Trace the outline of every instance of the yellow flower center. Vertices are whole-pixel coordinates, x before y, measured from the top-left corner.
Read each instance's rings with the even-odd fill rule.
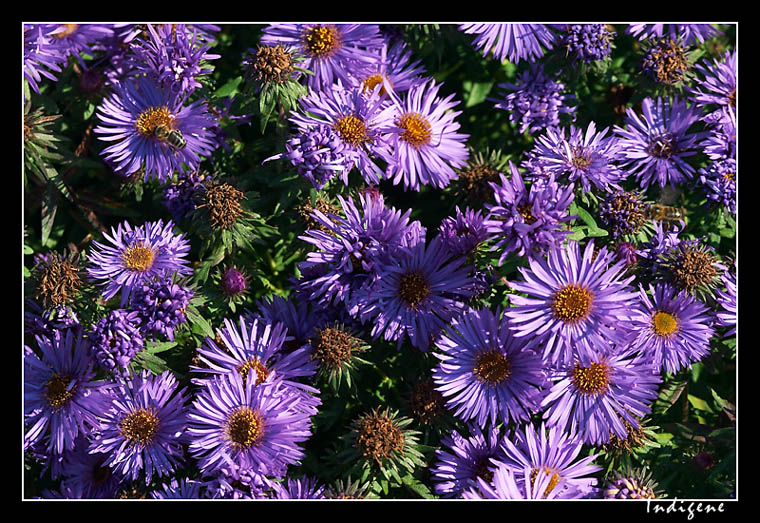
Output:
[[[404,302],[415,310],[425,298],[430,294],[430,290],[422,274],[415,272],[404,274],[401,278],[399,285],[399,295]]]
[[[242,364],[237,367],[238,372],[240,373],[243,379],[244,383],[250,370],[253,369],[256,374],[256,384],[263,382],[267,378],[269,374],[269,370],[261,362],[256,359],[252,359]]]
[[[152,107],[144,111],[138,115],[135,125],[136,129],[142,134],[148,136],[152,136],[157,126],[161,126],[170,129],[174,129],[174,116],[169,110],[167,106],[162,106],[158,107]]]
[[[481,381],[491,384],[498,384],[509,378],[512,372],[510,360],[500,351],[496,349],[492,349],[477,356],[474,371],[475,376]]]
[[[678,330],[678,320],[672,315],[663,311],[658,311],[653,316],[653,327],[656,334],[664,337],[668,337]]]
[[[133,444],[138,444],[144,446],[150,444],[154,439],[158,430],[159,420],[153,409],[140,408],[126,415],[118,424],[121,434]]]
[[[548,485],[543,493],[543,497],[546,498],[551,491],[555,488],[558,483],[560,479],[560,475],[555,471],[544,466],[539,468],[533,468],[530,475],[531,488],[534,484],[539,472],[542,471],[547,474],[551,474],[551,478]]]
[[[590,290],[575,284],[569,284],[554,293],[551,305],[554,316],[558,319],[566,323],[572,324],[586,318],[590,312],[593,299],[593,294]]]
[[[532,214],[532,206],[528,204],[524,205],[518,205],[516,208],[518,212],[523,218],[525,223],[530,225],[536,221],[536,218]]]
[[[371,140],[367,134],[367,128],[365,123],[359,118],[353,115],[345,115],[333,124],[333,128],[337,131],[342,141],[356,147],[362,145]]]
[[[609,388],[611,372],[611,368],[606,362],[596,363],[592,362],[589,367],[583,367],[577,363],[573,370],[571,378],[573,384],[578,392],[587,395],[593,395],[605,393]]]
[[[69,388],[69,384],[71,383],[71,378],[56,374],[45,384],[45,397],[48,403],[53,409],[57,410],[63,407],[73,396],[76,386]]]
[[[263,419],[261,415],[258,411],[254,411],[247,407],[240,407],[232,412],[227,419],[225,429],[225,435],[233,447],[239,450],[249,448],[259,441],[263,435]]]
[[[64,30],[56,33],[52,35],[54,37],[58,39],[62,39],[69,36],[77,31],[79,26],[78,24],[62,24],[61,27],[65,28]]]
[[[427,119],[422,115],[418,113],[405,113],[398,119],[397,126],[405,130],[401,133],[400,138],[416,148],[426,145],[431,141],[432,130],[431,125]]]
[[[316,25],[305,30],[302,38],[303,43],[309,54],[316,57],[322,57],[331,55],[339,48],[341,43],[340,39],[340,35],[336,27],[332,25]]]
[[[370,76],[363,82],[364,92],[367,93],[371,93],[377,85],[383,83],[384,75],[379,73]],[[380,95],[384,96],[388,94],[386,91],[384,84],[380,91]],[[390,80],[389,80],[386,75],[385,79],[388,84],[390,84]]]
[[[139,242],[127,248],[122,255],[122,259],[126,267],[132,270],[140,272],[144,272],[148,270],[152,267],[154,261],[155,255],[152,249],[151,249],[141,242]]]

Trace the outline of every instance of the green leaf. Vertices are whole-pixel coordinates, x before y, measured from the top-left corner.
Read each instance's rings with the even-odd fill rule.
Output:
[[[192,324],[199,327],[202,333],[208,337],[213,338],[216,336],[210,324],[199,314],[195,311],[190,308],[189,307],[186,311],[187,318]]]
[[[215,98],[234,97],[238,91],[238,87],[243,80],[242,76],[237,76],[226,83],[221,87],[214,92],[213,97]]]
[[[464,81],[463,85],[465,92],[465,101],[466,99],[465,107],[468,108],[477,105],[485,100],[493,85],[493,82],[476,82]]]
[[[706,401],[693,395],[689,394],[687,397],[689,402],[695,409],[706,412],[711,413],[715,412],[713,410]]]
[[[168,350],[176,346],[178,342],[155,342],[149,341],[143,350],[149,354],[154,354]]]

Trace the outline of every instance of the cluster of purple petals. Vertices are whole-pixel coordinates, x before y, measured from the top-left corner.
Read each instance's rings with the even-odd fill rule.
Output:
[[[631,34],[641,40],[658,40],[664,37],[674,40],[681,40],[687,45],[695,45],[703,42],[719,34],[719,30],[709,24],[654,24],[634,23],[627,26],[626,33]]]
[[[156,27],[147,24],[148,39],[137,37],[133,42],[129,68],[129,76],[139,76],[144,75],[154,78],[161,87],[185,94],[189,94],[203,85],[196,78],[212,73],[214,68],[208,65],[207,61],[219,58],[220,55],[209,53],[211,45],[199,38],[197,30],[183,24],[162,24]]]
[[[500,174],[501,184],[490,183],[494,190],[495,204],[485,204],[488,211],[484,224],[491,240],[495,242],[493,249],[501,252],[499,260],[500,265],[511,254],[532,257],[541,256],[571,233],[563,225],[572,219],[567,210],[574,197],[572,185],[562,186],[551,179],[538,179],[528,188],[516,166],[510,162],[510,178]]]
[[[732,215],[736,215],[737,182],[736,178],[737,172],[737,164],[735,158],[727,158],[714,161],[706,167],[700,168],[697,173],[699,185],[704,192],[706,196],[714,205],[726,208]]]
[[[559,38],[558,47],[566,49],[566,55],[572,58],[575,62],[590,63],[596,61],[602,60],[610,55],[611,45],[614,35],[604,24],[572,24],[570,25],[559,25],[557,28],[564,31]]]
[[[525,165],[531,176],[552,177],[558,181],[580,184],[584,192],[590,192],[593,188],[605,193],[620,188],[620,184],[628,175],[617,164],[623,157],[621,142],[613,135],[608,135],[609,127],[597,132],[596,125],[592,120],[585,131],[570,124],[568,134],[565,128],[549,128],[537,138],[535,145],[526,155]]]
[[[500,88],[513,91],[503,95],[503,99],[493,99],[496,108],[507,111],[511,122],[519,125],[518,129],[520,133],[528,132],[535,133],[546,128],[560,126],[560,116],[564,114],[573,115],[576,107],[567,104],[575,98],[572,94],[564,94],[565,85],[544,73],[543,65],[531,65],[531,69],[521,72],[516,83],[509,83],[499,84]]]
[[[551,49],[555,42],[556,36],[546,24],[497,24],[469,23],[460,25],[458,29],[467,34],[477,34],[473,42],[476,48],[481,49],[485,57],[492,51],[495,58],[501,61],[507,59],[511,62],[517,64],[521,59],[530,62],[534,62],[543,56],[546,50]]]
[[[488,232],[482,211],[466,208],[464,214],[457,205],[456,210],[456,215],[444,218],[441,223],[438,234],[443,242],[450,251],[457,255],[468,255],[473,253],[488,237]]]
[[[205,187],[202,175],[196,172],[193,172],[179,178],[177,182],[166,185],[164,189],[164,203],[175,222],[180,222],[191,217],[198,202],[197,197]]]
[[[54,332],[82,328],[79,319],[74,310],[67,307],[63,306],[45,310],[41,307],[33,300],[27,299],[24,303],[24,332],[36,336],[43,336],[48,337],[52,336]]]
[[[635,192],[618,191],[608,194],[599,204],[599,217],[606,230],[611,233],[614,239],[628,236],[636,233],[641,224],[640,223],[641,216],[645,214],[650,205],[644,200],[643,196]]]
[[[347,147],[334,130],[327,126],[319,126],[307,129],[291,136],[286,143],[286,152],[271,158],[284,157],[296,168],[296,172],[311,182],[316,189],[320,190],[332,179],[337,175],[342,179],[344,183],[348,185],[348,173],[354,165],[350,155],[346,150]]]
[[[164,279],[156,279],[143,283],[135,288],[131,303],[131,307],[137,312],[141,322],[141,329],[146,336],[158,333],[174,342],[174,328],[186,322],[187,318],[185,311],[194,293],[192,289]]]
[[[113,373],[120,373],[125,370],[136,353],[143,349],[144,339],[140,329],[141,318],[139,312],[120,309],[111,311],[94,325],[90,334],[96,359],[101,368]]]

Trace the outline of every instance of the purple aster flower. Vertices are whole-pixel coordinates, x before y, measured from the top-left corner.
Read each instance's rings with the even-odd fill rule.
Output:
[[[703,76],[695,76],[694,86],[689,89],[690,96],[695,105],[704,109],[714,109],[704,119],[710,122],[723,118],[725,114],[720,108],[736,112],[737,96],[737,54],[736,49],[732,52],[728,50],[722,58],[714,60],[712,64],[699,63],[695,65],[695,70]]]
[[[678,236],[683,229],[683,225],[671,227],[667,223],[663,222],[655,222],[653,226],[654,230],[654,234],[649,241],[643,244],[638,248],[637,253],[642,269],[652,277],[656,277],[665,270],[660,264],[660,257],[665,254],[678,247],[682,240]]]
[[[214,68],[209,66],[208,61],[219,58],[220,55],[208,53],[212,46],[203,40],[192,26],[181,24],[163,24],[156,26],[148,23],[147,28],[148,34],[146,39],[138,38],[132,42],[132,62],[129,76],[147,76],[155,79],[160,87],[184,95],[188,95],[201,86],[198,77],[212,73]]]
[[[529,62],[533,62],[542,57],[547,49],[551,49],[556,37],[546,24],[489,24],[469,23],[460,25],[458,29],[465,33],[478,35],[473,42],[477,49],[482,49],[484,58],[493,50],[494,57],[501,61],[507,59],[516,65],[521,59]]]
[[[191,372],[215,375],[233,373],[241,376],[244,383],[255,374],[254,383],[262,383],[276,379],[295,390],[302,399],[301,408],[307,409],[312,413],[316,413],[316,408],[320,403],[318,396],[319,391],[297,380],[312,377],[316,372],[316,362],[311,361],[309,348],[304,346],[287,353],[281,349],[286,337],[286,329],[282,323],[268,324],[255,318],[248,321],[241,315],[238,327],[228,319],[224,320],[225,329],[217,329],[218,342],[207,337],[202,346],[197,349],[199,359],[204,365],[203,367],[191,366]],[[208,381],[209,377],[194,378],[193,383],[200,384]]]
[[[541,470],[534,472],[526,467],[521,473],[504,465],[499,465],[493,472],[493,478],[490,483],[479,477],[475,486],[471,487],[462,493],[462,499],[497,499],[520,500],[569,499],[585,497],[575,489],[568,488],[564,479],[555,479],[554,473]]]
[[[502,461],[506,456],[502,448],[502,440],[501,429],[495,426],[491,426],[483,432],[478,425],[469,425],[470,437],[465,437],[455,430],[441,438],[441,448],[435,450],[436,462],[430,470],[435,492],[444,498],[459,497],[467,488],[477,484],[477,478],[483,478],[488,484],[492,480],[496,462]]]
[[[271,476],[282,476],[287,466],[296,463],[306,456],[299,444],[311,436],[311,422],[309,412],[301,406],[302,396],[279,380],[257,383],[256,379],[244,380],[239,373],[231,372],[212,377],[204,382],[189,414],[190,453],[197,459],[199,468],[203,474],[212,475],[222,468],[233,466],[243,471]]]
[[[716,115],[722,115],[713,119],[713,124],[709,126],[708,136],[701,144],[706,155],[713,161],[728,158],[736,159],[737,135],[737,131],[736,112],[727,108],[723,108],[712,114]]]
[[[564,48],[566,56],[571,57],[573,63],[589,63],[607,58],[611,51],[611,42],[616,35],[609,30],[605,24],[558,24],[554,26],[561,31],[557,44],[558,48]]]
[[[305,261],[299,264],[299,270],[321,265],[327,268],[326,272],[312,278],[305,278],[301,283],[301,289],[310,291],[309,299],[327,305],[343,302],[352,316],[358,314],[360,304],[357,300],[357,292],[377,278],[377,263],[390,261],[396,249],[403,245],[410,246],[424,241],[424,231],[409,223],[410,210],[403,214],[395,209],[386,207],[383,199],[364,194],[360,196],[361,211],[351,199],[346,200],[338,196],[344,216],[327,215],[315,208],[310,215],[327,230],[309,229],[301,239],[316,246],[319,250],[309,252]]]
[[[55,333],[50,337],[35,337],[41,357],[27,345],[24,350],[24,411],[26,432],[24,438],[24,448],[46,440],[47,452],[61,456],[66,451],[74,448],[77,437],[81,434],[87,434],[97,426],[99,416],[107,407],[111,384],[96,380],[90,344],[81,331],[77,334],[70,330]]]
[[[134,228],[126,221],[111,229],[111,235],[102,234],[112,245],[93,241],[93,249],[89,254],[89,263],[88,274],[104,286],[103,299],[108,300],[121,290],[121,306],[125,305],[135,288],[155,278],[165,278],[175,274],[179,276],[188,275],[192,272],[185,257],[189,253],[190,245],[184,234],[176,235],[172,232],[175,223],[168,221],[165,225],[161,219],[156,222],[147,222],[140,226]]]
[[[642,285],[640,289],[640,300],[633,310],[630,325],[632,331],[629,344],[630,348],[638,351],[654,365],[656,373],[662,370],[673,374],[684,368],[690,368],[692,363],[700,360],[710,352],[710,340],[713,336],[712,319],[707,307],[690,295],[667,284],[659,283],[655,287],[649,286],[649,295]]]
[[[126,370],[130,362],[137,352],[143,349],[144,339],[140,331],[140,318],[138,312],[119,309],[110,312],[93,326],[90,338],[92,342],[95,359],[101,367],[109,372],[121,373]]]
[[[180,479],[172,478],[170,483],[162,485],[162,487],[151,492],[152,499],[199,499],[202,497],[200,492],[202,485],[200,481],[184,478]]]
[[[397,94],[407,91],[421,80],[421,75],[425,74],[425,69],[420,60],[410,62],[411,52],[401,40],[391,45],[389,38],[384,38],[383,43],[378,52],[377,60],[369,64],[363,74],[351,77],[351,85],[355,87],[363,87],[365,93],[371,92],[378,84],[382,84],[381,96],[392,92]]]
[[[433,371],[433,378],[437,389],[447,400],[446,406],[464,421],[475,420],[479,426],[484,426],[487,420],[492,424],[526,421],[537,410],[543,395],[542,387],[547,384],[540,355],[526,348],[524,342],[511,334],[506,318],[501,318],[501,311],[494,313],[487,309],[466,312],[452,320],[451,326],[436,341],[436,356],[440,361]]]
[[[74,450],[66,453],[64,462],[65,482],[74,490],[81,492],[81,499],[107,499],[116,497],[120,486],[124,478],[105,463],[108,456],[99,453],[93,454],[88,453],[89,442],[84,436],[80,436],[77,440]]]
[[[500,88],[515,91],[508,94],[502,93],[503,99],[488,98],[495,103],[495,108],[509,111],[511,123],[519,123],[519,132],[523,134],[526,130],[532,133],[560,124],[560,114],[570,114],[574,118],[575,107],[568,106],[567,102],[576,98],[571,94],[561,94],[566,87],[563,83],[556,81],[544,73],[543,65],[532,64],[530,68],[519,74],[516,84],[510,83],[499,84]]]
[[[114,33],[113,25],[108,24],[43,24],[43,30],[50,39],[48,44],[58,48],[64,57],[72,56],[76,58],[83,67],[85,64],[82,57],[82,53],[89,54],[98,49],[102,49],[101,41],[111,39]]]
[[[733,273],[726,271],[722,278],[725,287],[725,291],[718,289],[715,294],[717,304],[720,306],[721,310],[715,314],[716,321],[715,325],[722,327],[732,327],[725,333],[724,337],[736,336],[737,314],[737,278]]]
[[[553,495],[559,499],[587,497],[596,491],[597,478],[591,476],[603,468],[593,464],[596,454],[577,459],[583,447],[583,442],[573,434],[565,432],[556,427],[548,428],[542,423],[538,428],[529,423],[523,426],[522,430],[516,431],[513,438],[503,438],[503,449],[505,453],[504,466],[516,474],[517,484],[524,492],[527,488],[526,481],[533,479],[533,475],[542,472],[552,476],[541,497],[547,497],[553,494],[554,489],[559,491]],[[530,477],[523,473],[530,470]]]
[[[463,214],[457,205],[455,216],[445,218],[441,223],[439,230],[439,236],[450,252],[456,255],[469,255],[474,253],[480,244],[486,240],[488,236],[488,231],[485,223],[485,219],[480,210],[474,210],[467,207]]]
[[[178,384],[172,372],[166,371],[158,376],[144,370],[120,383],[112,398],[110,408],[101,414],[97,438],[90,444],[89,453],[106,453],[107,458],[104,464],[113,468],[114,472],[135,482],[144,475],[146,486],[153,478],[171,475],[184,459],[183,452],[184,434],[187,424],[185,389],[178,389]]]
[[[530,269],[519,268],[523,279],[519,282],[510,282],[514,290],[528,295],[509,294],[512,306],[504,311],[510,321],[510,328],[518,338],[529,337],[530,342],[541,348],[544,359],[552,363],[566,364],[580,357],[609,352],[611,342],[625,342],[625,335],[617,327],[628,318],[631,301],[637,296],[628,285],[634,279],[634,275],[624,279],[625,268],[623,260],[611,264],[614,254],[601,247],[596,253],[593,242],[589,242],[582,254],[578,242],[568,242],[565,248],[557,247],[549,252],[547,259],[529,258]]]
[[[465,165],[469,156],[469,151],[465,144],[469,135],[456,132],[461,126],[454,119],[462,112],[450,110],[460,102],[452,101],[456,93],[451,94],[445,98],[438,97],[438,93],[442,85],[431,80],[414,84],[401,98],[394,98],[395,103],[385,112],[393,115],[393,126],[388,131],[390,137],[389,142],[392,149],[391,155],[384,157],[388,163],[386,176],[396,185],[403,180],[404,189],[419,190],[420,184],[444,188],[457,176],[455,170]]]
[[[186,322],[187,318],[185,311],[195,291],[166,278],[157,278],[152,280],[145,280],[133,286],[131,306],[138,314],[141,325],[141,331],[146,335],[159,333],[167,337],[170,341],[174,341],[174,328]]]
[[[297,173],[311,182],[315,189],[322,190],[327,183],[337,175],[348,186],[348,175],[355,163],[355,152],[349,143],[341,140],[341,136],[335,128],[329,126],[319,125],[301,131],[289,137],[285,145],[286,152],[267,158],[264,162],[284,157],[287,158],[296,169]]]
[[[609,127],[597,132],[595,123],[591,121],[588,126],[584,135],[583,130],[570,125],[568,137],[564,129],[548,128],[544,134],[537,138],[535,146],[528,154],[529,159],[526,163],[532,171],[539,172],[543,175],[553,175],[556,180],[566,180],[572,183],[579,181],[584,192],[590,192],[593,187],[610,193],[614,189],[620,189],[619,183],[627,177],[627,173],[620,170],[616,163],[623,155],[619,142],[615,136],[607,136]]]
[[[326,135],[317,143],[323,143],[329,136],[328,128],[337,133],[344,147],[331,146],[332,153],[324,156],[333,160],[331,167],[341,167],[345,161],[350,167],[342,172],[338,171],[346,184],[348,172],[353,167],[357,168],[368,184],[376,184],[385,176],[382,170],[375,162],[376,157],[387,158],[390,153],[386,135],[388,130],[392,125],[392,116],[387,110],[383,110],[385,104],[379,93],[379,86],[369,95],[364,94],[360,88],[345,89],[338,85],[325,91],[313,91],[300,99],[301,109],[299,113],[292,113],[290,121],[297,126],[299,133],[309,135],[309,131],[315,127],[322,128]],[[295,152],[286,154],[297,157],[297,148]],[[346,160],[340,160],[342,155]]]
[[[641,188],[647,188],[656,182],[661,188],[668,184],[673,185],[679,184],[692,177],[696,170],[683,159],[697,153],[700,141],[707,135],[703,132],[688,133],[688,129],[699,119],[698,111],[693,107],[688,107],[685,101],[675,97],[671,103],[659,97],[655,100],[646,97],[642,102],[642,115],[637,115],[631,107],[626,110],[626,127],[615,126],[615,131],[619,137],[623,158],[621,165],[640,182]]]
[[[574,218],[568,215],[567,210],[574,197],[572,185],[562,186],[550,178],[538,180],[527,189],[518,168],[510,160],[509,165],[511,175],[510,179],[500,173],[501,185],[490,183],[497,204],[486,204],[488,213],[484,222],[490,239],[496,242],[491,250],[501,250],[499,264],[503,264],[507,256],[516,251],[517,256],[535,257],[543,254],[553,247],[560,244],[571,232],[562,225]]]
[[[138,77],[123,82],[116,86],[111,96],[104,99],[96,111],[102,123],[92,130],[101,136],[101,140],[114,143],[103,149],[102,154],[105,160],[110,161],[123,176],[129,176],[144,167],[144,180],[156,178],[163,184],[170,179],[175,171],[191,172],[196,170],[203,157],[209,156],[216,146],[210,129],[214,124],[214,119],[207,111],[205,102],[200,99],[185,106],[185,97],[178,92],[160,88],[152,78]]]
[[[361,75],[368,65],[376,61],[376,51],[384,44],[378,25],[366,24],[271,24],[263,29],[260,43],[267,45],[281,45],[297,48],[305,58],[303,67],[315,73],[307,78],[308,86],[316,90],[330,90],[337,79],[345,85],[350,84],[351,75]]]
[[[272,499],[326,499],[325,490],[324,486],[320,484],[316,478],[312,477],[303,476],[299,478],[288,478],[282,482],[274,482],[270,497]]]
[[[640,40],[651,39],[659,39],[667,37],[673,40],[681,40],[687,45],[702,43],[706,40],[720,34],[720,31],[709,24],[651,24],[636,23],[628,25],[625,32],[636,37]]]
[[[649,413],[651,404],[657,397],[661,378],[648,357],[631,357],[631,351],[619,351],[605,355],[589,355],[585,361],[577,360],[556,369],[550,379],[555,382],[543,400],[542,406],[545,410],[543,417],[548,427],[555,427],[561,431],[572,431],[583,442],[595,445],[607,443],[612,434],[624,440],[628,434],[623,420],[638,430],[639,424],[637,419]]]
[[[40,94],[39,85],[44,77],[54,82],[58,79],[53,73],[60,73],[67,60],[65,50],[53,44],[53,37],[49,35],[55,28],[45,24],[23,24],[23,72],[24,78],[35,93]]]
[[[380,264],[377,270],[378,277],[373,285],[362,290],[361,300],[366,304],[361,316],[362,322],[372,317],[373,325],[371,335],[376,338],[383,334],[386,340],[398,340],[399,348],[407,333],[413,346],[423,351],[427,351],[435,338],[446,324],[465,309],[465,300],[473,296],[475,291],[475,281],[469,273],[463,257],[452,257],[444,243],[436,236],[427,247],[423,241],[411,247],[401,247],[397,249],[392,261]]]
[[[736,215],[737,181],[737,164],[735,158],[727,158],[714,161],[709,166],[698,169],[699,176],[698,180],[701,188],[709,201],[718,207],[725,207],[732,215]]]

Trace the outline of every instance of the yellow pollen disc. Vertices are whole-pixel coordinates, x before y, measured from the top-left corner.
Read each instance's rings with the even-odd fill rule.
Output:
[[[69,390],[70,378],[56,374],[45,384],[45,397],[49,405],[54,409],[60,409],[72,398],[76,385]]]
[[[379,73],[369,76],[363,83],[365,93],[371,93],[377,85],[383,83],[384,75]],[[384,85],[380,90],[380,95],[387,95],[387,93]],[[390,80],[385,76],[385,80],[390,84]]]
[[[127,248],[122,255],[122,260],[127,268],[140,272],[144,272],[148,270],[152,267],[154,260],[154,251],[141,243],[137,243]]]
[[[60,39],[67,37],[76,32],[79,26],[78,24],[62,24],[61,27],[66,28],[62,31],[52,35],[54,37]]]
[[[248,449],[258,441],[263,434],[263,420],[261,415],[258,411],[254,411],[247,407],[240,407],[231,413],[227,419],[225,429],[225,434],[231,445],[237,449]]]
[[[516,208],[519,214],[524,217],[524,222],[529,225],[535,222],[536,218],[532,214],[532,207],[529,205],[518,205]]]
[[[331,25],[318,25],[307,29],[303,35],[303,43],[310,54],[317,57],[322,57],[331,55],[340,45],[340,36],[336,27]]]
[[[591,291],[575,284],[568,284],[553,294],[551,306],[554,316],[563,322],[572,324],[586,318],[590,312],[593,296]]]
[[[237,370],[241,375],[245,383],[245,381],[250,370],[252,369],[257,373],[256,382],[257,384],[262,382],[268,377],[269,373],[268,369],[260,362],[255,359],[247,362],[238,366]]]
[[[539,468],[533,468],[530,475],[531,488],[534,484],[539,472],[542,471],[547,474],[551,474],[552,475],[548,485],[543,493],[543,497],[546,498],[551,491],[555,488],[558,483],[560,479],[560,475],[555,471],[544,466]]]
[[[672,315],[663,311],[658,311],[653,316],[653,327],[656,334],[660,336],[669,336],[678,330],[678,320]]]
[[[571,379],[577,391],[583,394],[590,395],[603,393],[607,391],[609,386],[611,369],[606,363],[592,363],[587,367],[583,367],[578,364],[575,365]]]
[[[723,175],[723,176],[725,179],[730,181],[734,179],[735,177],[735,173],[733,172],[729,172]]]
[[[474,371],[475,376],[480,380],[492,384],[498,384],[510,377],[512,372],[510,360],[499,350],[493,349],[488,352],[483,353],[477,356]]]
[[[144,111],[138,115],[135,125],[136,129],[142,134],[148,136],[152,136],[157,126],[162,126],[172,130],[174,126],[174,116],[169,110],[167,106],[162,106],[158,107],[152,107]]]
[[[118,424],[121,434],[133,444],[147,445],[151,443],[155,437],[158,429],[159,420],[155,413],[152,409],[140,408],[130,413],[121,420]]]
[[[400,138],[416,148],[418,148],[431,142],[432,131],[431,126],[427,119],[422,115],[418,113],[405,113],[398,119],[397,126],[405,130],[400,134]]]
[[[419,306],[422,301],[430,294],[430,290],[422,274],[414,272],[404,274],[401,278],[398,291],[401,298],[406,304],[415,309]]]
[[[366,133],[367,129],[366,124],[359,118],[353,115],[348,115],[340,118],[333,126],[340,136],[341,140],[353,146],[360,146],[370,140]]]

